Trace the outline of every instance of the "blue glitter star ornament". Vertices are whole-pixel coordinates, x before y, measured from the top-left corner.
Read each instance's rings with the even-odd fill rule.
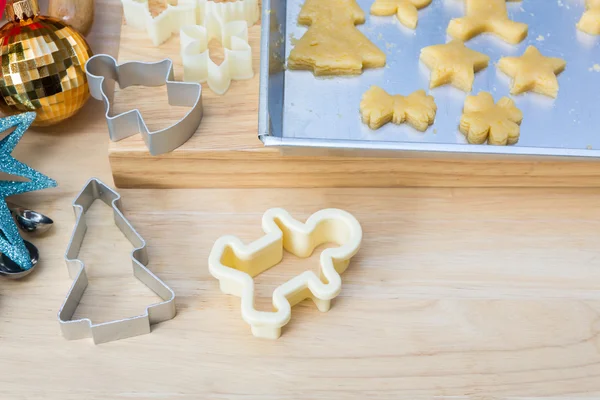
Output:
[[[46,176],[13,158],[11,154],[17,144],[36,117],[36,113],[32,112],[25,113],[0,119],[0,133],[16,126],[14,131],[10,133],[0,141],[0,172],[27,179],[23,181],[14,181],[8,180],[0,181],[0,251],[26,271],[32,266],[31,258],[7,205],[4,199],[9,196],[56,186],[57,182]]]

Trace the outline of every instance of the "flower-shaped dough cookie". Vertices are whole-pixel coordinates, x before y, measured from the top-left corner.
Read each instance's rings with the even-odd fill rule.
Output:
[[[515,44],[519,43],[525,39],[528,32],[528,28],[527,24],[515,22],[509,19],[506,4],[507,1],[521,1],[519,0],[465,0],[465,5],[466,13],[465,17],[455,19],[451,20],[448,26],[447,33],[452,37],[464,41],[468,40],[483,33],[491,33],[499,37],[509,43]]]
[[[424,48],[421,51],[420,59],[431,71],[430,88],[434,88],[449,83],[464,91],[471,92],[476,72],[487,67],[489,62],[489,57],[486,55],[466,47],[462,41],[454,40],[446,44],[435,45]]]
[[[498,65],[498,69],[513,78],[513,82],[511,92],[513,95],[531,91],[552,97],[557,97],[559,86],[556,75],[561,73],[566,68],[566,61],[560,58],[544,57],[535,46],[529,46],[521,57],[504,57],[499,60]]]
[[[460,123],[460,130],[466,137],[469,143],[474,144],[484,144],[487,139],[488,144],[495,145],[504,145],[517,143],[520,135],[520,124],[523,118],[522,112],[518,109],[510,98],[504,97],[499,100],[497,104],[494,104],[494,100],[491,94],[487,92],[482,92],[475,96],[468,96],[465,103]]]
[[[377,129],[391,121],[396,124],[401,124],[406,122],[418,130],[425,131],[434,121],[437,109],[433,96],[427,96],[424,90],[418,90],[408,96],[396,95],[392,96],[380,87],[372,86],[368,91],[364,93],[360,104],[360,108],[363,122],[368,125],[372,129]]]
[[[586,10],[577,25],[578,29],[589,34],[594,35],[600,35],[600,0],[586,0]]]
[[[302,300],[311,298],[321,312],[329,311],[331,300],[341,292],[341,274],[346,270],[352,257],[358,252],[362,239],[362,230],[358,221],[349,213],[336,209],[321,210],[311,216],[304,225],[282,209],[270,209],[264,215],[261,224],[266,235],[247,246],[235,236],[223,236],[216,241],[209,256],[209,271],[220,283],[220,288],[222,292],[240,297],[242,318],[251,326],[253,336],[274,339],[280,336],[282,327],[288,323],[291,317],[291,308]],[[254,306],[254,277],[278,264],[282,259],[284,250],[298,257],[304,258],[309,257],[318,246],[332,242],[340,247],[326,248],[320,255],[320,276],[315,275],[312,271],[306,271],[276,288],[273,294],[274,312],[257,311]]]
[[[414,29],[416,28],[418,21],[418,10],[428,6],[432,0],[375,0],[371,7],[370,11],[372,15],[381,16],[388,16],[396,14],[398,19],[401,23],[409,28]]]

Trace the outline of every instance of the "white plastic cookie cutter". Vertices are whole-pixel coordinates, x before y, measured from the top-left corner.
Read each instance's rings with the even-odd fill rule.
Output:
[[[214,245],[209,257],[209,271],[220,283],[221,291],[241,298],[241,308],[242,318],[250,325],[254,336],[263,338],[276,339],[281,336],[281,328],[288,323],[291,317],[291,307],[306,299],[311,298],[321,312],[329,311],[331,300],[340,293],[342,284],[340,274],[346,270],[352,257],[358,252],[362,239],[362,229],[355,217],[345,211],[336,209],[325,209],[313,214],[304,225],[295,219],[285,210],[277,208],[268,210],[263,216],[262,223],[265,236],[248,245],[244,245],[241,240],[233,236],[225,236],[218,239]],[[274,312],[257,311],[254,306],[254,277],[280,263],[283,257],[283,250],[302,258],[309,257],[318,246],[326,243],[335,243],[340,247],[324,249],[320,256],[320,278],[311,271],[306,271],[276,288],[273,294]]]
[[[158,46],[170,38],[173,34],[177,33],[182,26],[196,23],[197,9],[197,0],[178,0],[177,4],[173,5],[171,0],[165,0],[166,5],[166,9],[156,17],[152,17],[149,7],[149,0],[122,0],[124,17],[127,25],[140,30],[147,30],[149,36],[155,46]]]
[[[246,21],[233,21],[225,23],[217,15],[209,16],[205,26],[197,25],[183,27],[180,32],[181,53],[184,70],[183,80],[187,82],[207,82],[211,90],[217,94],[223,95],[228,89],[232,80],[240,80],[251,79],[254,75],[252,64],[252,51],[248,41],[248,27]],[[224,49],[224,60],[219,66],[211,60],[208,47],[209,41],[214,38],[219,39]]]
[[[205,19],[210,15],[220,16],[223,21],[245,20],[249,27],[256,23],[260,15],[259,11],[258,0],[240,0],[233,2],[225,2],[217,3],[211,0],[166,0],[162,0],[166,5],[166,9],[156,17],[152,17],[149,5],[149,0],[121,0],[126,24],[136,29],[146,30],[154,45],[159,46],[179,31],[183,26],[199,24],[205,25]]]

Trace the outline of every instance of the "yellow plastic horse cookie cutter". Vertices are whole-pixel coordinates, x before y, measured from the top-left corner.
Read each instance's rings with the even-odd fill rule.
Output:
[[[254,336],[263,338],[276,339],[280,337],[282,327],[288,323],[291,318],[291,308],[305,299],[311,298],[321,312],[326,312],[330,309],[331,301],[340,293],[342,284],[340,274],[346,270],[352,257],[358,252],[362,239],[362,229],[355,217],[345,211],[336,209],[325,209],[313,214],[304,224],[295,219],[285,210],[277,208],[266,211],[261,222],[265,235],[247,246],[235,236],[223,236],[216,241],[209,256],[209,271],[220,283],[221,291],[241,298],[241,309],[242,317],[250,326]],[[273,293],[274,312],[257,311],[254,306],[254,277],[282,262],[284,250],[300,258],[309,257],[318,246],[326,243],[336,243],[339,247],[325,249],[320,256],[320,277],[311,271],[306,271],[276,288]]]

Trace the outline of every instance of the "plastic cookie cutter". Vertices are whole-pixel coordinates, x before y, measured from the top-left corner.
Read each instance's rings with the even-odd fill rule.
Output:
[[[121,210],[121,196],[98,179],[92,178],[86,184],[73,203],[76,219],[74,230],[66,251],[65,258],[70,275],[74,280],[65,300],[59,311],[58,316],[63,335],[66,339],[73,340],[91,337],[96,345],[102,343],[150,333],[150,325],[169,320],[175,317],[176,313],[175,300],[175,294],[163,281],[146,268],[148,261],[146,243],[124,216]],[[97,198],[113,208],[115,223],[134,247],[131,256],[134,276],[162,298],[162,302],[147,307],[143,315],[97,324],[93,324],[91,320],[87,318],[71,320],[88,284],[88,280],[84,263],[77,258],[87,230],[86,212]]]
[[[258,4],[253,0],[222,3],[216,3],[212,1],[201,1],[199,6],[200,16],[198,17],[202,24],[182,27],[180,33],[181,54],[184,68],[184,81],[207,82],[212,91],[218,94],[224,94],[228,89],[232,80],[240,80],[251,79],[254,75],[252,64],[252,50],[248,41],[248,27],[253,25],[258,17]],[[211,60],[208,45],[212,38],[219,40],[224,48],[224,60],[219,66]]]
[[[92,57],[88,60],[85,67],[91,95],[96,99],[104,101],[109,134],[112,141],[118,141],[138,133],[141,134],[151,154],[158,155],[174,150],[186,142],[196,131],[201,121],[203,114],[201,85],[194,83],[178,82],[174,81],[173,62],[169,59],[153,63],[141,62],[129,62],[119,65],[113,57],[105,54],[100,54]],[[149,130],[139,110],[134,109],[112,117],[112,104],[106,94],[108,88],[105,87],[110,79],[116,81],[121,88],[137,85],[152,87],[166,85],[170,105],[191,107],[183,118],[172,126],[156,131]]]
[[[147,30],[149,36],[155,46],[159,46],[180,30],[182,26],[196,23],[197,13],[197,0],[163,0],[166,5],[166,9],[155,18],[151,14],[148,0],[122,0],[123,8],[123,12],[127,25],[140,30]]]
[[[181,52],[184,70],[184,81],[207,82],[211,90],[217,94],[223,95],[228,89],[232,80],[240,80],[251,79],[254,75],[252,64],[252,51],[248,41],[248,28],[245,21],[233,21],[226,23],[220,22],[204,26],[196,25],[183,27],[180,32]],[[224,49],[224,60],[219,66],[211,60],[208,47],[209,41],[214,38],[219,39]]]
[[[242,318],[250,325],[254,336],[263,338],[276,339],[280,336],[282,327],[288,323],[291,317],[291,307],[305,299],[311,298],[321,312],[329,311],[331,300],[340,293],[342,284],[340,274],[346,270],[352,257],[358,252],[362,239],[362,230],[358,221],[350,213],[336,209],[325,209],[313,214],[304,225],[295,219],[284,209],[270,209],[263,215],[262,226],[266,235],[246,246],[235,236],[225,236],[218,239],[212,248],[209,258],[209,271],[220,283],[220,288],[222,292],[240,297]],[[276,288],[273,294],[274,312],[257,311],[254,306],[254,277],[280,263],[283,258],[283,249],[298,257],[304,258],[309,257],[318,246],[326,243],[336,243],[339,247],[325,249],[320,256],[320,278],[311,271],[306,271]]]
[[[167,8],[154,19],[151,14],[148,0],[122,0],[124,15],[126,24],[136,29],[146,30],[154,45],[159,46],[180,30],[185,25],[203,24],[207,15],[217,15],[226,21],[246,19],[248,26],[254,25],[260,16],[258,0],[243,0],[223,2],[218,3],[212,0],[162,0]]]

